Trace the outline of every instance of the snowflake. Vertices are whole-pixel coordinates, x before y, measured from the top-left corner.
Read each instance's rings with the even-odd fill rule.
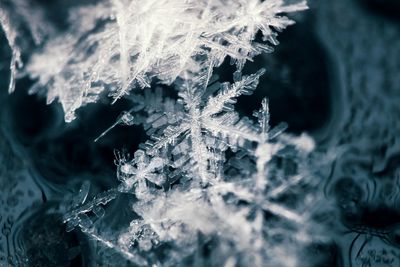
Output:
[[[306,227],[310,214],[306,209],[311,203],[311,199],[306,199],[302,205],[293,207],[279,200],[282,196],[299,193],[294,189],[308,183],[312,176],[306,172],[305,160],[314,147],[312,139],[305,135],[297,137],[282,133],[285,127],[280,125],[270,130],[268,102],[263,100],[261,109],[253,114],[259,119],[257,124],[247,118],[240,118],[232,105],[241,94],[251,93],[256,87],[263,69],[255,74],[241,77],[236,73],[234,83],[213,83],[204,91],[204,78],[197,83],[190,83],[185,79],[179,87],[178,100],[162,97],[162,89],[148,90],[141,95],[131,95],[133,108],[121,116],[116,123],[125,123],[121,118],[132,113],[137,115],[128,123],[143,124],[151,138],[130,160],[129,155],[118,153],[116,162],[118,166],[117,177],[121,182],[116,191],[135,194],[132,212],[141,218],[133,220],[127,230],[120,232],[118,240],[110,245],[108,240],[104,245],[112,248],[136,263],[145,260],[149,266],[158,257],[154,251],[166,244],[172,244],[167,258],[161,264],[166,267],[182,263],[179,259],[195,256],[201,246],[198,234],[218,239],[218,246],[214,249],[222,260],[217,264],[249,264],[262,267],[265,262],[292,267],[296,264],[296,249],[293,244],[311,241]],[[68,212],[64,219],[68,223],[73,222],[92,235],[94,230],[88,230],[87,213],[92,210],[86,207],[99,205],[95,199]],[[289,175],[273,161],[278,157],[293,160],[300,171]],[[228,170],[235,167],[231,160],[245,157],[251,158],[246,164],[247,172],[241,171],[230,174]],[[275,255],[291,253],[294,257],[281,259]],[[225,159],[228,148],[235,153],[229,160]],[[115,198],[115,191],[108,191],[109,199]],[[269,214],[275,218],[267,221],[264,214]],[[275,238],[281,239],[282,244],[276,245]]]

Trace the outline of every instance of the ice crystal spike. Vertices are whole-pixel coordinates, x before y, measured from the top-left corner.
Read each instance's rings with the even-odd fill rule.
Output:
[[[123,112],[119,117],[114,124],[113,124],[98,136],[94,141],[95,142],[96,142],[103,137],[114,128],[118,125],[121,124],[130,126],[133,125],[134,121],[134,116],[129,112]]]

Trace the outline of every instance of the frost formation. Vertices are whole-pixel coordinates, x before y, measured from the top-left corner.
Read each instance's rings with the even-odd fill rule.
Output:
[[[272,45],[277,45],[276,33],[294,22],[281,14],[307,9],[305,1],[287,4],[282,0],[234,0],[229,2],[221,0],[111,0],[84,7],[75,7],[71,10],[67,29],[61,32],[48,31],[44,42],[27,61],[22,72],[37,80],[30,92],[46,91],[49,104],[56,98],[62,103],[67,123],[75,119],[75,110],[84,105],[98,100],[104,92],[116,100],[123,97],[131,102],[132,108],[121,115],[114,124],[94,141],[101,142],[101,138],[117,124],[142,125],[149,138],[132,157],[124,152],[116,152],[118,186],[88,199],[91,184],[84,183],[74,201],[67,206],[63,219],[69,231],[78,227],[101,246],[117,252],[130,262],[142,266],[297,266],[299,244],[305,244],[311,240],[306,222],[310,219],[312,198],[297,199],[300,192],[314,183],[309,158],[314,146],[312,139],[306,135],[294,136],[284,133],[286,126],[282,124],[270,129],[268,103],[265,98],[252,118],[243,117],[233,108],[238,96],[254,92],[264,69],[250,75],[242,75],[241,71],[246,61],[263,52],[272,52]],[[112,230],[107,224],[105,208],[113,200],[117,201],[122,195],[130,198],[129,216],[133,218],[127,226]],[[15,65],[21,61],[21,49],[15,42],[17,32],[5,8],[1,10],[1,25],[13,50],[12,74],[11,85],[15,77]],[[217,83],[212,70],[220,66],[227,57],[238,69],[233,75],[233,83]],[[172,85],[176,89],[177,97],[169,97],[160,84]],[[262,37],[258,43],[257,33],[261,33]],[[124,266],[122,259],[116,266]],[[142,91],[133,89],[151,87]]]

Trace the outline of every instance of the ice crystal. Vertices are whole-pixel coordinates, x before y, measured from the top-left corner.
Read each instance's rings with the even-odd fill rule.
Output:
[[[270,44],[277,45],[276,34],[273,30],[281,30],[294,22],[281,14],[302,10],[307,7],[304,1],[294,4],[286,4],[281,0],[268,1],[250,0],[238,0],[227,2],[220,0],[193,0],[189,1],[175,0],[147,0],[133,1],[114,0],[101,2],[94,6],[80,7],[71,11],[69,28],[67,32],[58,34],[48,41],[43,49],[32,57],[27,68],[30,75],[38,78],[38,83],[32,91],[40,90],[43,86],[47,88],[48,102],[58,98],[64,109],[66,122],[75,119],[75,110],[81,106],[97,100],[101,92],[106,91],[116,100],[136,87],[149,87],[152,80],[171,85],[177,78],[193,79],[200,72],[206,72],[209,80],[214,67],[220,66],[228,55],[240,70],[244,63],[263,51],[272,51]],[[263,36],[263,43],[256,42],[255,37],[259,30]]]

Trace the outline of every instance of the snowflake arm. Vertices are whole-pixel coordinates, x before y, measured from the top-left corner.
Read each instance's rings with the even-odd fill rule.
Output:
[[[260,69],[257,73],[244,77],[240,80],[235,82],[231,87],[228,83],[222,84],[220,92],[216,97],[210,97],[206,105],[202,114],[203,117],[209,117],[217,114],[224,110],[232,111],[232,105],[236,103],[236,98],[243,94],[251,94],[256,88],[258,84],[259,77],[265,73],[265,69]]]

